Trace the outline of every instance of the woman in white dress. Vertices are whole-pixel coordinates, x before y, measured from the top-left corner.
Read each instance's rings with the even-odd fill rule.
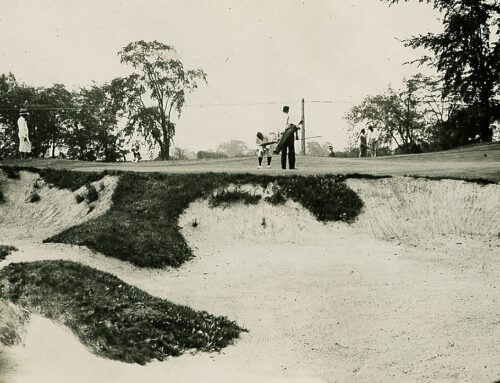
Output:
[[[31,143],[29,139],[29,131],[28,126],[26,120],[24,116],[28,115],[28,111],[24,108],[20,110],[20,115],[17,122],[19,131],[18,130],[19,144],[19,151],[23,159],[26,158],[27,153],[31,153]]]

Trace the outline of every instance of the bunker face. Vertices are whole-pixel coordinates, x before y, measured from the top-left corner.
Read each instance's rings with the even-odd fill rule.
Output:
[[[36,318],[28,330],[25,348],[16,346],[5,350],[21,366],[8,379],[13,382],[77,381],[80,376],[82,382],[106,380],[119,382],[180,380],[188,382],[207,382],[300,381],[355,382],[376,381],[495,381],[500,375],[499,322],[500,239],[494,228],[500,228],[498,212],[500,193],[498,185],[483,186],[455,181],[433,181],[399,178],[392,180],[349,180],[348,185],[360,194],[366,208],[354,224],[321,224],[299,205],[289,201],[283,206],[272,206],[266,203],[210,208],[207,201],[197,201],[191,204],[178,222],[196,257],[177,270],[145,270],[78,248],[60,245],[27,244],[0,264],[37,259],[71,259],[110,273],[154,295],[219,315],[226,315],[251,331],[235,344],[216,354],[185,355],[162,363],[153,363],[143,367],[126,365],[97,358],[88,353],[67,331]],[[36,343],[44,333],[54,335]]]

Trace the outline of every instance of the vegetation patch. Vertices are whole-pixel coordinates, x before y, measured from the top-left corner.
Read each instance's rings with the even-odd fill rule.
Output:
[[[0,204],[5,202],[6,201],[5,196],[3,190],[0,189]]]
[[[39,169],[31,167],[7,166],[0,166],[0,167],[6,174],[8,178],[19,178],[20,171],[27,171],[38,174],[49,184],[60,189],[67,189],[74,191],[85,185],[101,180],[106,175],[111,174],[107,171],[99,172],[83,172],[60,169],[45,168]]]
[[[19,179],[20,177],[20,172],[19,168],[15,167],[6,166],[2,166],[1,168],[7,177],[7,178],[14,179]]]
[[[41,197],[40,196],[36,190],[32,190],[30,194],[29,201],[30,203],[34,203],[40,201]]]
[[[27,311],[13,305],[5,300],[0,299],[0,344],[7,346],[11,346],[20,343],[22,335],[25,329],[25,326],[29,318],[29,315]]]
[[[0,245],[0,261],[4,260],[7,256],[13,252],[18,250],[16,247],[12,246],[4,245]]]
[[[135,173],[121,173],[113,196],[112,207],[103,215],[68,229],[57,235],[46,240],[46,242],[59,242],[86,246],[105,255],[128,261],[139,267],[177,267],[192,257],[192,252],[181,233],[178,224],[179,217],[189,204],[199,198],[212,199],[212,204],[237,202],[256,203],[262,198],[242,191],[236,192],[227,191],[213,200],[214,191],[228,189],[228,185],[234,185],[236,191],[243,185],[249,184],[266,188],[269,184],[273,184],[273,195],[265,200],[276,204],[285,202],[288,197],[300,203],[309,210],[322,222],[337,220],[349,222],[355,219],[362,207],[362,201],[345,183],[343,177],[329,175],[305,177],[298,176],[288,177],[276,177],[264,175],[213,173],[195,174],[177,174]]]
[[[226,318],[213,316],[203,311],[197,312],[188,307],[175,304],[150,295],[135,287],[128,285],[114,276],[83,265],[67,261],[40,261],[38,262],[10,264],[0,271],[0,297],[67,326],[79,337],[80,341],[98,355],[108,358],[125,362],[143,364],[155,359],[164,360],[170,356],[177,356],[188,350],[195,349],[199,351],[217,351],[232,343],[244,329]]]
[[[236,203],[242,203],[246,205],[252,204],[256,204],[262,199],[261,195],[252,194],[246,191],[238,190],[229,190],[225,189],[213,195],[209,198],[209,205],[212,207],[223,206],[227,206]]]

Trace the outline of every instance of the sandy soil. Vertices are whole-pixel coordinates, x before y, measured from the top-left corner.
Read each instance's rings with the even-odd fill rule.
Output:
[[[298,204],[288,202],[285,206],[273,207],[266,204],[210,209],[205,201],[194,201],[180,219],[183,233],[195,251],[196,257],[179,269],[154,270],[137,268],[75,246],[39,243],[35,238],[14,243],[20,249],[1,264],[39,259],[71,259],[114,274],[125,281],[158,296],[215,314],[226,315],[250,331],[220,353],[189,355],[145,366],[127,365],[95,357],[82,347],[70,332],[42,318],[33,315],[23,346],[3,348],[0,357],[8,366],[2,378],[10,382],[162,382],[171,379],[181,382],[318,382],[405,382],[454,382],[459,381],[492,382],[500,378],[500,293],[500,239],[494,228],[500,227],[497,214],[490,215],[491,225],[473,221],[474,214],[463,213],[462,209],[490,211],[500,200],[498,185],[489,190],[475,185],[469,190],[458,181],[448,181],[447,194],[429,181],[408,186],[410,179],[400,179],[393,182],[358,180],[351,182],[366,203],[365,210],[356,224],[320,224]],[[457,211],[454,225],[430,224],[428,212],[414,219],[410,207],[419,201],[428,205],[429,193],[442,194],[447,201],[458,189],[456,199],[468,194],[474,205],[451,205]],[[13,229],[1,224],[0,238],[14,238]],[[399,220],[387,230],[379,230],[388,216]],[[405,197],[401,190],[411,191],[416,198]],[[375,206],[384,204],[385,208],[374,214]]]

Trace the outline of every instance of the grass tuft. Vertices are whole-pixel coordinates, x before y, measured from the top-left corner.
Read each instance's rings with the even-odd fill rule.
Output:
[[[39,261],[35,262],[10,264],[0,271],[0,297],[69,327],[85,345],[98,355],[108,358],[125,362],[144,364],[155,359],[162,361],[171,356],[178,356],[187,350],[210,351],[218,351],[232,343],[244,329],[226,318],[213,316],[203,311],[194,311],[188,307],[175,304],[150,295],[135,287],[129,285],[114,276],[77,263],[66,261]]]
[[[209,199],[209,204],[211,207],[224,206],[228,206],[232,204],[238,203],[242,203],[246,205],[256,204],[263,198],[259,195],[252,194],[248,192],[239,190],[225,190],[220,191],[213,195]]]
[[[32,190],[30,194],[29,201],[30,203],[34,203],[40,201],[41,197],[40,196],[36,190]]]
[[[92,184],[88,183],[84,186],[86,186],[85,198],[87,201],[87,203],[91,203],[98,200],[99,195],[97,190],[96,189]]]

